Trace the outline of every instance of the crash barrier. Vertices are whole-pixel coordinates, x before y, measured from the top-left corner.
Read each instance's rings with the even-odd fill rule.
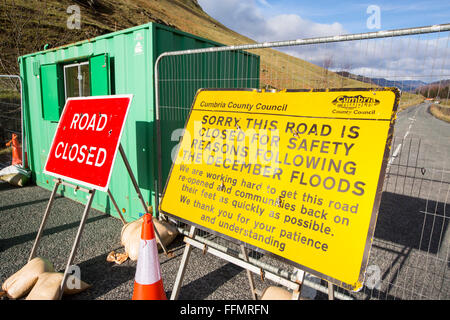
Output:
[[[242,266],[248,271],[252,298],[260,297],[266,285],[263,280],[270,279],[290,289],[299,298],[302,285],[316,289],[314,296],[344,299],[448,299],[448,216],[445,211],[449,193],[448,152],[444,142],[448,137],[448,127],[441,125],[422,126],[421,122],[430,121],[427,111],[430,101],[423,101],[435,92],[433,99],[448,103],[448,90],[443,80],[449,75],[448,50],[450,24],[427,27],[284,41],[170,52],[159,55],[155,67],[156,105],[156,126],[158,146],[158,194],[160,198],[172,165],[161,155],[175,154],[195,95],[200,88],[253,88],[276,92],[286,89],[305,89],[398,87],[402,92],[381,198],[381,203],[363,288],[357,293],[327,284],[325,280],[309,277],[307,273],[254,248],[249,248],[221,236],[193,227],[187,222],[176,221],[189,249],[195,247]],[[251,70],[246,77],[244,72],[229,72],[225,78],[218,75],[225,70]],[[404,62],[409,59],[415,61],[416,69],[406,68]],[[180,288],[183,276],[181,269],[175,287]],[[188,263],[189,253],[186,249],[181,265]],[[216,65],[217,61],[225,62],[219,70]],[[244,50],[248,55],[235,55],[240,50]],[[427,154],[435,155],[440,159],[430,159]],[[176,298],[178,293],[175,289],[171,298]],[[254,59],[255,55],[260,57],[259,63]]]

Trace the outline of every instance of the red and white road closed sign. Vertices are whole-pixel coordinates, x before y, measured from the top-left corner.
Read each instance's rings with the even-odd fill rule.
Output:
[[[106,96],[74,98],[69,98],[66,103],[50,149],[46,164],[44,169],[44,173],[102,191],[107,191],[111,174],[127,114],[132,100],[132,95],[115,95],[113,96]]]

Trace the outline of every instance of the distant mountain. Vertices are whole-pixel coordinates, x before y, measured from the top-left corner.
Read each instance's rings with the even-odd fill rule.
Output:
[[[374,78],[358,75],[356,75],[346,71],[338,71],[337,74],[342,76],[363,82],[373,84],[378,86],[387,87],[398,87],[400,90],[408,92],[416,92],[416,89],[423,86],[427,85],[429,84],[420,80],[388,80],[384,78]]]
[[[444,79],[446,80],[441,80],[429,83],[428,85],[427,83],[427,86],[431,86],[436,85],[443,87],[448,86],[450,86],[450,79]]]

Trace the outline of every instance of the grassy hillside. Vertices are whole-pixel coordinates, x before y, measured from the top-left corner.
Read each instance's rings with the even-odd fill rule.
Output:
[[[51,47],[55,47],[138,25],[152,21],[225,44],[232,45],[253,43],[254,41],[239,34],[229,29],[206,14],[195,0],[81,0],[75,1],[63,0],[59,1],[53,0],[0,0],[0,74],[18,74],[17,56],[42,50],[47,43]],[[261,85],[273,88],[316,88],[339,87],[367,87],[373,85],[344,77],[315,65],[272,49],[252,51],[261,56]],[[67,20],[71,14],[67,12],[68,6],[78,4],[81,8],[81,29],[67,29]]]

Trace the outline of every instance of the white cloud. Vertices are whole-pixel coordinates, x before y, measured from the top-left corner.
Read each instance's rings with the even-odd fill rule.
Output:
[[[265,41],[288,40],[329,35],[341,34],[345,32],[344,28],[337,22],[330,24],[322,24],[307,20],[295,14],[282,14],[266,17],[263,12],[262,7],[270,10],[271,6],[266,0],[250,0],[246,1],[234,0],[198,0],[205,12],[231,29],[255,40],[261,42]]]
[[[450,66],[448,60],[450,56],[449,42],[447,37],[438,38],[428,37],[422,35],[397,38],[389,38],[325,44],[289,48],[287,53],[323,67],[324,60],[331,58],[332,62],[331,70],[336,71],[344,70],[369,77],[379,77],[391,80],[419,80],[430,82],[445,78],[450,78]]]
[[[264,6],[269,8],[273,7],[265,0],[258,0],[259,3]]]
[[[264,37],[269,41],[298,39],[342,34],[346,33],[341,24],[337,23],[327,24],[323,24],[317,23],[304,19],[297,15],[293,14],[281,14],[265,20],[266,32],[259,37]]]
[[[450,78],[450,66],[446,58],[450,58],[448,34],[441,34],[437,40],[436,35],[426,36],[416,36],[335,43],[295,47],[277,48],[282,51],[323,67],[324,61],[331,58],[333,62],[331,69],[337,71],[344,69],[353,73],[371,77],[381,77],[393,80],[404,79],[412,79],[430,82],[440,78]],[[347,33],[342,24],[335,22],[327,24],[307,20],[296,14],[289,13],[289,8],[285,8],[287,13],[270,15],[271,10],[270,3],[265,0],[199,0],[200,4],[205,11],[220,22],[235,31],[260,42],[291,40],[306,38],[337,35]]]

